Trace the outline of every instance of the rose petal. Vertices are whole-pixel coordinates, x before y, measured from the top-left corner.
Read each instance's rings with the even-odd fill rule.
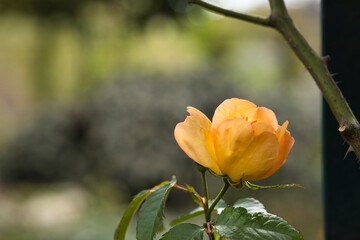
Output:
[[[264,132],[259,135],[254,137],[254,138],[242,154],[232,156],[232,158],[227,160],[226,164],[220,166],[224,174],[228,175],[231,180],[235,182],[244,181],[256,181],[264,178],[264,175],[268,173],[271,168],[278,158],[279,143],[278,142],[275,134],[268,132]]]
[[[282,139],[286,131],[288,124],[289,124],[288,121],[285,121],[279,130],[277,134],[278,141],[281,142]]]
[[[291,137],[290,132],[286,130],[279,144],[279,153],[278,158],[273,166],[269,171],[262,179],[269,177],[279,170],[282,165],[284,165],[295,141],[293,137]]]
[[[233,99],[228,99],[219,105],[214,114],[212,121],[212,125],[214,128],[219,124],[225,120],[229,119],[240,118],[246,119],[247,118],[251,115],[253,115],[256,108],[255,104],[249,101],[241,99],[235,98],[231,98]]]
[[[221,171],[225,173],[223,170],[227,169],[227,165],[232,165],[234,161],[234,156],[242,155],[246,151],[248,146],[254,138],[254,132],[252,128],[250,123],[245,120],[241,118],[236,118],[223,121],[217,128],[212,128],[212,133],[215,149],[216,154],[218,162],[217,163]]]
[[[216,163],[216,158],[214,148],[212,141],[210,132],[211,122],[203,113],[196,109],[188,106],[187,111],[191,114],[185,120],[185,121],[176,125],[174,133],[175,137],[178,144],[189,157],[199,164],[205,167],[209,168],[215,173],[219,175],[223,175]]]
[[[252,122],[254,121],[259,122],[264,122],[268,124],[273,127],[274,131],[278,129],[278,122],[276,117],[273,111],[264,107],[258,107],[255,112],[254,115],[249,117],[249,121]]]
[[[263,122],[257,122],[255,123],[252,124],[253,131],[254,129],[255,136],[259,135],[264,132],[268,132],[275,133],[275,132],[272,126],[267,123]]]

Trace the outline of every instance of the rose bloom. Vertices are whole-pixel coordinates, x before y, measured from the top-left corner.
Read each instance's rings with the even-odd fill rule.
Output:
[[[234,183],[239,183],[245,181],[255,181],[267,178],[272,175],[285,163],[289,153],[294,143],[294,139],[287,130],[288,120],[281,126],[278,125],[277,119],[273,111],[264,107],[258,107],[250,101],[234,98],[226,100],[218,106],[213,117],[212,122],[200,111],[192,107],[186,108],[190,115],[186,117],[185,121],[177,124],[174,132],[176,141],[186,154],[197,163],[209,169],[213,174],[221,176],[226,176]]]

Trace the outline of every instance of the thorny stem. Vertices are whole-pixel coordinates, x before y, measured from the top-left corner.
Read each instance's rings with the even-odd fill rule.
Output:
[[[289,14],[285,5],[284,0],[269,0],[271,12],[270,16],[266,18],[236,12],[225,9],[206,2],[202,0],[189,0],[189,3],[193,3],[219,14],[275,29],[282,35],[298,58],[302,62],[313,78],[321,91],[339,125],[339,131],[344,140],[350,145],[349,149],[353,150],[360,160],[360,125],[340,90],[329,71],[327,65],[326,60],[317,54],[311,47],[306,40],[298,30],[294,24]]]
[[[254,23],[265,26],[269,26],[269,21],[266,19],[258,16],[241,13],[225,9],[222,8],[211,4],[201,0],[189,0],[188,2],[192,4],[196,4],[209,10],[218,14],[220,14],[229,17],[240,19],[245,21]]]

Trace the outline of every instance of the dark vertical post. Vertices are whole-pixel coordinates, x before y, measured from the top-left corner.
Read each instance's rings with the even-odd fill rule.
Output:
[[[326,240],[360,240],[360,164],[352,152],[344,159],[348,146],[345,144],[337,130],[339,126],[332,115],[326,103],[323,103],[323,138],[324,206],[325,234]],[[356,117],[359,119],[360,115],[360,0],[322,0],[322,10],[323,56],[330,56],[329,66],[330,72],[336,74],[334,78],[338,82],[339,86],[350,105]]]

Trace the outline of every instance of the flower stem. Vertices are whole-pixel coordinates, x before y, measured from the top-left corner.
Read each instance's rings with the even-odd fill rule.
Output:
[[[206,222],[210,222],[211,220],[211,214],[214,209],[216,205],[220,200],[226,192],[228,189],[230,185],[227,179],[225,178],[223,178],[224,182],[224,186],[223,187],[211,205],[206,213]]]
[[[209,239],[210,240],[214,240],[215,237],[212,231],[212,227],[210,222],[206,222],[206,231],[208,235]]]
[[[205,214],[206,216],[209,206],[208,189],[206,175],[206,171],[201,171],[203,185],[204,197],[204,201],[203,203],[204,211]]]
[[[203,185],[204,197],[203,205],[204,211],[205,216],[208,216],[209,206],[208,189],[206,175],[206,170],[202,168],[199,168],[200,173],[201,171]],[[209,240],[214,240],[214,235],[212,232],[210,221],[207,220],[207,217],[206,220],[206,224],[205,222],[206,228],[206,233],[208,234]]]

